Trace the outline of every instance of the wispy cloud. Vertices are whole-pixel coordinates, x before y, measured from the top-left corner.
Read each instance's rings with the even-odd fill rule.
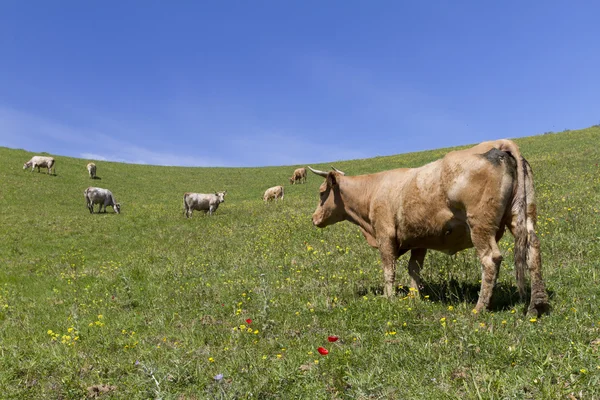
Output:
[[[122,138],[139,137],[141,132],[147,132],[149,126],[137,127],[130,122],[121,125],[109,118],[90,118],[97,126],[76,126],[0,105],[0,145],[37,152],[45,151],[53,154],[77,157],[88,159],[142,164],[188,166],[228,166],[232,167],[288,165],[363,158],[369,156],[349,143],[332,145],[322,136],[249,126],[232,130],[244,134],[223,134],[212,137],[210,146],[203,146],[214,156],[184,154],[190,148],[183,145],[181,154],[171,151],[162,151],[139,145]],[[186,143],[186,137],[191,129],[182,128],[183,133],[164,136],[161,140],[167,140],[171,143],[179,141]],[[147,141],[160,148],[160,139],[157,139],[157,133],[153,131],[153,139]]]
[[[235,152],[239,152],[241,160],[253,160],[256,166],[296,165],[306,163],[315,163],[363,158],[368,156],[357,149],[353,149],[348,145],[331,145],[308,135],[296,135],[288,133],[266,132],[253,132],[247,135],[233,137],[230,145],[235,148]]]
[[[7,147],[22,148],[31,151],[39,152],[44,151],[55,154],[91,159],[143,164],[189,166],[219,166],[226,165],[224,161],[217,158],[209,157],[193,156],[153,150],[115,137],[104,132],[103,127],[77,127],[11,108],[0,106],[0,144]],[[127,132],[117,132],[118,137],[128,137]]]
[[[80,156],[80,158],[96,160],[103,161],[109,161],[106,157],[98,154],[90,153],[81,153]],[[110,160],[113,161],[121,161],[119,160]]]

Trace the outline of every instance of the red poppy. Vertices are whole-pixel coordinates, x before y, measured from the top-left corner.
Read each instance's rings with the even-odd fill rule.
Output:
[[[331,342],[336,342],[339,338],[337,336],[333,335],[332,336],[328,336],[328,341]]]
[[[320,347],[316,350],[322,355],[326,355],[330,352],[328,350],[323,347]]]
[[[252,319],[246,319],[246,323],[249,324],[251,324],[252,323]]]

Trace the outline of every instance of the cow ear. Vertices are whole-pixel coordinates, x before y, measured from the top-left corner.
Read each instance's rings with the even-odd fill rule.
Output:
[[[326,179],[329,187],[333,187],[337,185],[337,177],[335,173],[333,172],[329,172]]]

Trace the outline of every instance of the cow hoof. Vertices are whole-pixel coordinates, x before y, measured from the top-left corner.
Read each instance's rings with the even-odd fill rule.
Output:
[[[551,309],[550,305],[546,302],[542,302],[535,304],[531,303],[527,311],[527,315],[529,316],[536,317],[540,317],[545,314],[549,314],[549,313]]]
[[[473,314],[476,315],[486,311],[487,309],[487,307],[483,304],[478,303],[472,311]]]

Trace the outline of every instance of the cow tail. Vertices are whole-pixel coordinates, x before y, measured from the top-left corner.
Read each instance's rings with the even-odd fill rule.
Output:
[[[531,179],[531,176],[527,177],[526,162],[522,156],[517,146],[514,142],[506,140],[502,142],[499,150],[509,152],[516,162],[517,166],[517,181],[516,190],[513,196],[512,203],[512,214],[517,216],[516,226],[513,227],[513,234],[515,238],[514,256],[515,264],[515,274],[517,286],[521,300],[524,300],[526,294],[525,290],[525,271],[527,267],[528,242],[527,221],[527,208],[528,198],[526,179]]]
[[[531,284],[531,295],[528,312],[535,315],[540,315],[550,310],[549,302],[542,276],[540,242],[535,231],[537,220],[537,213],[532,170],[528,162],[522,157],[516,144],[511,141],[503,141],[501,150],[510,152],[517,162],[517,188],[512,205],[513,215],[517,215],[517,221],[513,233],[515,237],[515,270],[518,289],[522,300],[525,296],[525,268],[529,269]]]
[[[183,212],[184,216],[188,217],[187,216],[187,205],[186,201],[187,193],[185,193],[183,197]]]

